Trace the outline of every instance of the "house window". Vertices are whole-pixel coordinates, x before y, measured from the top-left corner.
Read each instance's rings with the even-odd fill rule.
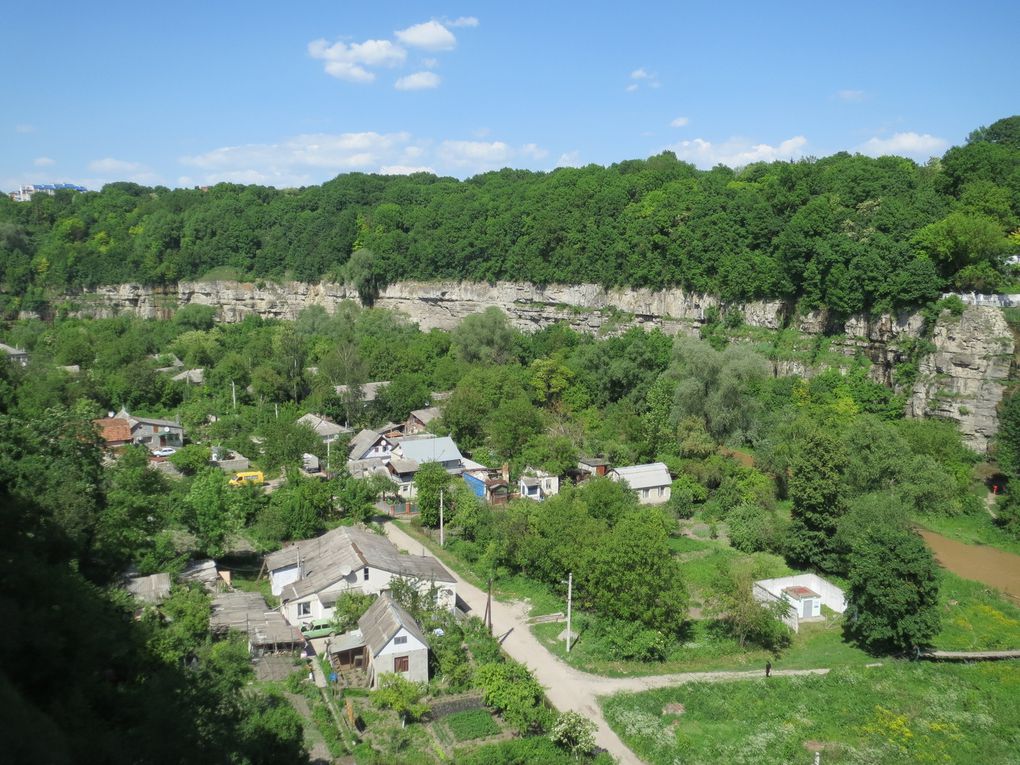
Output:
[[[408,672],[409,668],[409,657],[407,656],[394,657],[394,672]]]
[[[394,638],[393,643],[396,645],[402,645],[407,643],[407,636],[398,636]]]
[[[310,601],[308,602],[302,602],[298,604],[298,608],[297,612],[299,617],[311,615],[311,605]]]
[[[369,567],[366,566],[363,570],[363,580],[368,582],[369,578]]]

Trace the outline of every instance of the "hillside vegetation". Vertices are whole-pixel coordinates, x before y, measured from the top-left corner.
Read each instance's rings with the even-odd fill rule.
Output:
[[[605,167],[563,168],[547,173],[505,169],[461,181],[422,173],[410,176],[342,175],[320,186],[287,189],[221,184],[204,191],[113,183],[100,192],[36,195],[30,203],[0,202],[0,309],[34,308],[49,292],[120,282],[171,283],[219,272],[247,279],[350,280],[369,302],[385,284],[408,279],[517,280],[644,287],[677,286],[734,301],[769,297],[800,301],[804,308],[825,307],[839,315],[926,303],[946,287],[992,291],[1005,285],[1004,257],[1020,249],[1020,115],[974,131],[965,144],[922,166],[903,158],[838,154],[825,158],[699,171],[668,153]]]

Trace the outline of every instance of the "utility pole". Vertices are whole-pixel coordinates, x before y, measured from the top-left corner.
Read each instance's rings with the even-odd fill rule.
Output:
[[[327,447],[327,463],[326,468],[328,474],[330,471],[330,453],[331,441],[327,439],[326,443]]]
[[[440,518],[440,541],[441,547],[445,547],[444,522],[444,491],[441,487],[440,494],[439,512]]]
[[[572,638],[571,625],[572,595],[572,571],[568,575],[568,593],[567,616],[567,637],[566,652],[569,653],[571,649]]]
[[[236,387],[235,382],[231,379],[232,399],[232,406],[235,411],[236,409]]]

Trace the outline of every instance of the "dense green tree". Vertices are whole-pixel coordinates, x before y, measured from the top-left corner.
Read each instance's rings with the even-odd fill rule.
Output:
[[[889,523],[882,523],[873,526],[862,534],[849,559],[846,623],[848,632],[863,645],[872,650],[906,651],[927,646],[940,631],[941,623],[939,608],[939,573],[931,552],[917,534],[908,528]]]
[[[440,501],[444,502],[444,523],[452,520],[453,514],[446,514],[445,495],[451,486],[452,478],[440,462],[425,462],[415,474],[414,481],[420,518],[423,525],[434,528],[438,527],[440,522]]]
[[[807,437],[799,446],[799,451],[790,463],[789,494],[792,501],[789,554],[794,561],[816,567],[825,572],[839,569],[839,561],[834,551],[833,540],[839,519],[846,511],[844,476],[846,459],[842,449],[832,436],[820,429],[807,433]]]

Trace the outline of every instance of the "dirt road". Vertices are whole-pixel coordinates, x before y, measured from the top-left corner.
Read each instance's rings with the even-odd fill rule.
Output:
[[[642,761],[620,740],[603,718],[597,697],[624,691],[643,691],[693,681],[707,682],[762,678],[763,671],[690,673],[630,678],[611,678],[585,673],[568,665],[550,653],[533,635],[528,626],[528,605],[519,603],[506,604],[493,598],[492,617],[494,635],[502,638],[502,645],[509,655],[531,669],[540,683],[546,688],[548,700],[560,711],[573,710],[595,722],[598,728],[595,741],[625,765],[639,765]],[[455,572],[451,571],[457,582],[457,593],[470,608],[470,613],[481,618],[485,610],[486,595],[480,589],[465,581]],[[399,548],[413,554],[427,553],[421,544],[392,522],[386,522],[385,528],[388,538]],[[828,669],[773,671],[773,676],[817,674],[827,674]]]

